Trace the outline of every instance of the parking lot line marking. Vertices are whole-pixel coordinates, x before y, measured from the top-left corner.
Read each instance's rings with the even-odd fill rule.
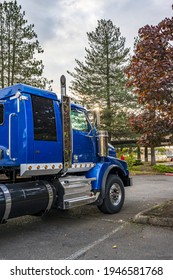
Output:
[[[79,257],[86,253],[88,251],[102,242],[109,238],[116,233],[121,230],[128,224],[130,223],[128,222],[126,222],[120,226],[109,233],[102,236],[102,237],[95,241],[82,248],[71,255],[68,257],[64,259],[68,260],[72,260],[79,259]]]

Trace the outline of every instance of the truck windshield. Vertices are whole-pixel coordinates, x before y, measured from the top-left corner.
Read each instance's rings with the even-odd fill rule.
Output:
[[[4,121],[4,108],[3,104],[0,104],[0,125],[2,125]]]
[[[71,113],[71,115],[72,129],[81,131],[88,132],[89,130],[89,124],[87,120],[86,116],[83,112],[78,110],[73,110],[72,108]]]

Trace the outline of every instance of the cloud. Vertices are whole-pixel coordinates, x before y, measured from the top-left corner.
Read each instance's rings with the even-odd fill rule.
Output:
[[[126,37],[126,46],[133,49],[134,37],[137,36],[139,28],[147,24],[156,24],[166,17],[171,17],[172,15],[171,4],[172,6],[172,0],[137,0],[81,0],[29,0],[17,0],[18,4],[22,4],[22,8],[26,13],[26,19],[28,19],[28,23],[32,23],[35,25],[34,29],[38,36],[39,41],[44,50],[42,57],[45,68],[44,75],[49,79],[54,79],[55,83],[54,87],[55,89],[59,88],[59,78],[61,74],[66,74],[67,70],[73,71],[75,64],[75,59],[84,60],[85,52],[85,47],[88,47],[88,41],[86,33],[89,32],[94,31],[97,25],[97,20],[104,19],[111,19],[114,25],[120,28],[122,36]],[[67,75],[68,82],[72,78]]]
[[[38,35],[40,41],[43,43],[48,40],[55,37],[56,34],[55,31],[56,22],[54,16],[55,11],[54,8],[57,2],[57,0],[50,0],[49,2],[46,0],[29,0],[31,1],[23,0],[17,0],[17,3],[21,5],[26,14],[25,17],[28,21],[28,23],[30,23],[34,24],[34,28]]]
[[[172,15],[171,4],[172,6],[172,0],[167,0],[165,3],[165,0],[144,0],[146,1],[140,0],[136,1],[137,0],[111,0],[107,2],[107,6],[105,10],[104,16],[110,18],[116,26],[120,27],[122,36],[126,37],[126,41],[127,47],[131,47],[132,50],[134,43],[134,39],[138,34],[138,30],[147,24],[151,25],[155,25],[159,23],[163,19],[166,17],[171,17]]]
[[[18,3],[22,5],[22,9],[26,11],[26,17],[30,23],[34,23],[35,27],[34,28],[38,35],[38,39],[45,52],[42,57],[45,67],[45,74],[47,78],[56,80],[62,74],[66,74],[66,70],[73,70],[75,61],[75,58],[83,59],[85,54],[85,47],[88,45],[86,32],[95,29],[98,19],[103,17],[105,1],[101,0],[50,0],[49,2],[45,0],[32,0],[28,1],[24,0],[18,0]]]

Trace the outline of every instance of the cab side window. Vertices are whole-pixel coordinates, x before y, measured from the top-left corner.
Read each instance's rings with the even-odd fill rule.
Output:
[[[4,121],[4,108],[3,104],[0,104],[0,125],[2,125]]]
[[[53,100],[48,99],[38,96],[33,95],[31,96],[32,104],[33,117],[34,125],[34,140],[51,141],[57,141],[56,124],[56,123]]]
[[[72,129],[85,132],[89,132],[90,128],[89,130],[89,124],[85,114],[83,111],[79,111],[79,110],[72,109],[71,112],[71,117]]]

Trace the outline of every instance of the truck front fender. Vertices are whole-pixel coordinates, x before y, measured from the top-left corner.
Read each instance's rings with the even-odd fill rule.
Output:
[[[119,176],[122,180],[123,182],[123,177],[124,179],[126,175],[124,170],[119,166],[114,164],[111,164],[107,162],[105,162],[101,163],[96,164],[96,166],[89,171],[87,172],[86,177],[91,178],[96,178],[96,180],[92,182],[92,190],[95,191],[100,191],[101,193],[102,198],[106,197],[105,196],[105,189],[106,181],[108,177],[108,175],[115,175]]]

